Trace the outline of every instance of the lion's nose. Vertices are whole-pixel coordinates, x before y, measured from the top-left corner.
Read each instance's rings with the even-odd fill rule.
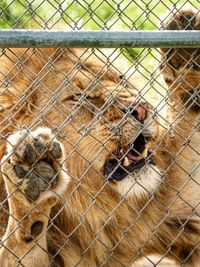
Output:
[[[144,121],[147,115],[148,105],[148,103],[144,102],[146,103],[142,103],[135,105],[134,104],[131,108],[131,115],[135,118],[140,121]]]

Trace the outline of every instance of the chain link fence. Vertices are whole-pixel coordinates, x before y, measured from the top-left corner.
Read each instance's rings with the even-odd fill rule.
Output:
[[[199,195],[200,177],[200,138],[199,134],[200,102],[199,86],[200,82],[200,67],[199,48],[191,41],[191,47],[173,48],[163,48],[163,44],[156,48],[146,47],[147,40],[143,39],[144,47],[122,47],[116,41],[116,48],[87,48],[87,39],[83,48],[62,47],[56,48],[52,41],[50,48],[39,47],[32,41],[31,48],[2,48],[0,54],[0,153],[1,160],[0,192],[0,267],[24,266],[28,267],[65,266],[94,266],[123,267],[178,266],[199,267],[200,263],[199,243],[200,239]],[[1,0],[0,5],[0,29],[39,29],[45,35],[48,30],[63,30],[75,30],[76,38],[85,33],[81,30],[99,30],[112,35],[112,31],[118,31],[119,37],[125,29],[131,35],[134,30],[143,36],[142,30],[169,30],[168,35],[173,34],[172,30],[184,31],[186,42],[189,36],[195,36],[200,28],[199,1],[177,1],[83,0],[66,1],[52,0],[15,0],[11,1]],[[28,37],[20,38],[20,31],[13,31],[7,42],[17,41],[24,47]],[[97,47],[101,46],[102,39],[96,39]],[[55,44],[60,42],[54,36]]]

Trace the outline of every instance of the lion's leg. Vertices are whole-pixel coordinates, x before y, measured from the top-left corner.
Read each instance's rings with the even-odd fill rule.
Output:
[[[174,178],[181,177],[183,182],[179,187],[182,187],[184,182],[188,181],[187,187],[190,188],[195,187],[194,191],[198,192],[199,175],[199,169],[198,167],[200,158],[199,155],[200,148],[198,140],[200,135],[198,133],[200,114],[200,48],[161,48],[161,65],[160,69],[168,87],[167,96],[166,100],[168,104],[168,112],[167,116],[168,126],[167,132],[161,130],[161,139],[164,134],[166,137],[164,144],[169,152],[168,156],[171,161],[178,164],[172,169],[169,171],[174,174]],[[179,9],[171,13],[163,24],[164,30],[200,30],[200,15],[198,11],[194,9]],[[193,204],[188,201],[191,205],[197,206],[197,201]],[[189,191],[186,187],[185,191]],[[191,188],[189,192],[193,192]],[[188,193],[192,196],[194,194]]]
[[[199,90],[200,78],[200,58],[199,54],[200,52],[200,48],[161,48],[161,63],[160,69],[164,77],[165,81],[169,88],[169,98],[175,103],[179,103],[182,107],[186,107],[187,109],[195,112],[200,111],[200,94]],[[200,16],[199,11],[191,8],[192,9],[183,9],[177,10],[170,15],[167,20],[163,22],[163,26],[164,30],[200,30]]]
[[[171,158],[171,162],[169,182],[174,189],[174,197],[168,205],[172,214],[176,214],[170,227],[170,232],[175,231],[174,243],[170,246],[173,258],[180,266],[195,267],[200,266],[200,252],[199,248],[200,232],[200,225],[199,216],[191,218],[192,213],[199,213],[199,181],[200,176],[199,161],[200,160],[199,153],[200,149],[199,142],[199,134],[197,131],[199,122],[200,112],[200,48],[161,48],[162,63],[160,68],[168,88],[168,98],[169,102],[168,113],[168,118],[170,125],[169,137],[166,140],[167,149]],[[165,30],[200,30],[200,18],[199,11],[194,9],[177,9],[169,15],[162,25]],[[167,162],[166,169],[170,167]],[[177,197],[177,192],[180,197]]]
[[[5,181],[9,204],[9,209],[10,215],[7,229],[2,241],[2,245],[0,251],[0,266],[4,267],[25,266],[34,267],[36,266],[47,267],[49,259],[47,248],[46,235],[51,207],[55,205],[59,195],[62,195],[66,189],[69,182],[69,178],[63,166],[64,153],[62,145],[51,135],[51,131],[46,128],[40,128],[35,131],[28,133],[25,131],[18,132],[12,135],[8,138],[7,151],[7,155],[2,158],[2,169],[3,177]]]
[[[200,236],[200,225],[199,216],[194,215],[192,218],[188,219],[187,215],[186,217],[181,219],[177,219],[177,217],[171,218],[168,222],[166,221],[168,228],[169,226],[168,232],[173,234],[173,238],[171,238],[172,243],[168,246],[168,250],[170,247],[170,250],[168,256],[174,260],[176,262],[177,266],[194,267],[198,267],[199,266],[200,258],[200,248],[199,244]]]

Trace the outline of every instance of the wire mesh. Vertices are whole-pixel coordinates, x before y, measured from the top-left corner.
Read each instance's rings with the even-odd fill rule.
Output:
[[[199,203],[199,168],[200,163],[199,130],[200,98],[199,94],[200,72],[199,47],[191,48],[119,48],[107,49],[89,48],[85,49],[65,48],[2,48],[0,54],[0,155],[1,159],[0,196],[0,232],[1,236],[0,253],[0,266],[26,266],[31,267],[42,266],[106,266],[110,267],[135,266],[185,266],[198,267],[200,260],[199,244],[200,238]],[[38,0],[26,1],[22,0],[4,1],[0,2],[0,29],[34,29],[113,30],[200,30],[199,1],[132,1],[128,0],[58,1]]]

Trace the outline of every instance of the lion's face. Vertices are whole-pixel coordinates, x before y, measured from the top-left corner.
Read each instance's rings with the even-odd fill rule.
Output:
[[[72,91],[72,94],[65,103],[70,109],[72,114],[70,122],[67,125],[67,129],[68,144],[66,145],[69,157],[66,161],[72,176],[76,176],[83,181],[85,176],[92,170],[100,179],[108,181],[122,193],[127,192],[132,186],[137,192],[142,191],[151,192],[156,186],[160,180],[158,171],[154,165],[151,155],[150,141],[156,137],[158,133],[158,125],[154,116],[154,109],[138,94],[138,90],[122,75],[110,67],[99,80],[93,75],[92,87],[85,77],[84,82],[82,77],[76,77],[76,85],[81,85],[82,93],[76,93]],[[90,87],[90,91],[88,93],[88,87]]]

